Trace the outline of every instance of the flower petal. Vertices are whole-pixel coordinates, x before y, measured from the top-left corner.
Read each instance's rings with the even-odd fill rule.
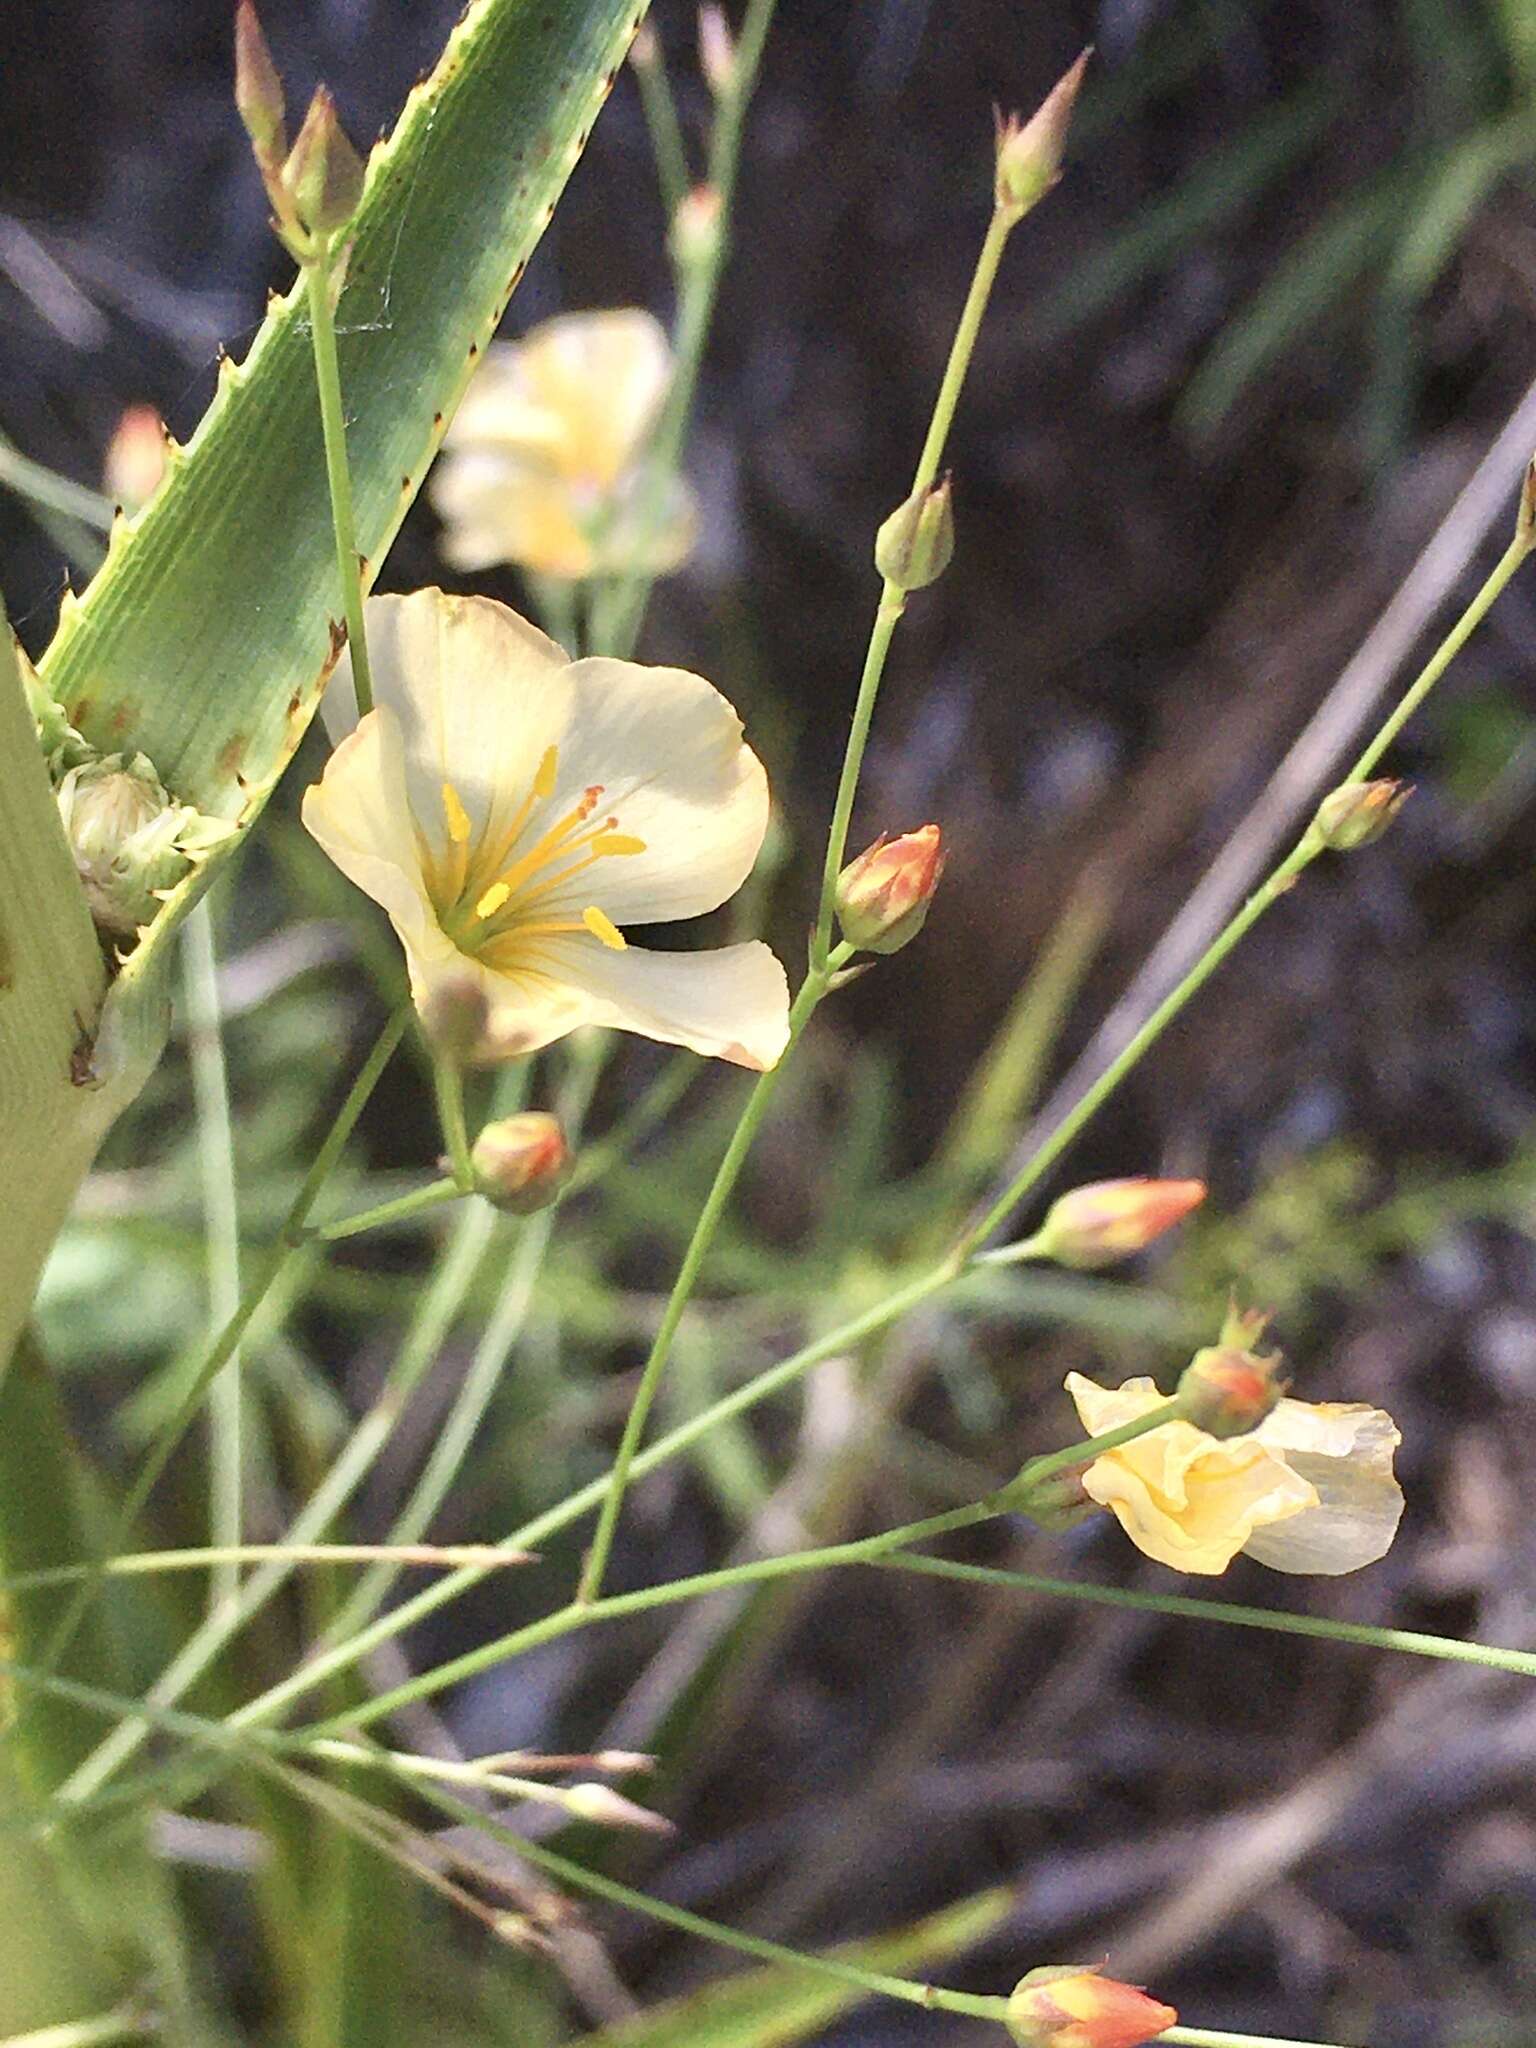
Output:
[[[1300,1515],[1318,1500],[1314,1487],[1281,1460],[1254,1448],[1244,1460],[1200,1461],[1189,1470],[1187,1499],[1175,1510],[1120,1451],[1097,1458],[1082,1475],[1088,1497],[1111,1510],[1138,1548],[1157,1561],[1183,1572],[1215,1576],[1226,1569],[1238,1551],[1248,1547],[1255,1530]]]
[[[599,567],[593,541],[578,515],[579,501],[564,478],[520,458],[477,448],[447,455],[435,468],[429,488],[430,501],[446,524],[439,543],[445,560],[457,570],[474,571],[510,561],[540,574],[568,579],[586,578]]]
[[[558,780],[550,808],[557,816],[589,786],[601,786],[600,809],[616,818],[619,833],[643,840],[645,851],[607,858],[548,897],[550,910],[577,916],[595,902],[616,925],[655,923],[699,915],[718,906],[738,889],[752,868],[768,825],[769,801],[764,768],[743,741],[741,723],[732,707],[710,684],[690,672],[595,657],[571,665],[568,736],[562,735]]]
[[[1387,1413],[1364,1404],[1315,1404],[1282,1400],[1257,1433],[1282,1452],[1287,1464],[1317,1490],[1317,1504],[1280,1527],[1259,1531],[1243,1545],[1246,1552],[1274,1570],[1338,1576],[1379,1560],[1392,1544],[1405,1502],[1391,1467],[1400,1434]]]
[[[382,706],[361,721],[331,755],[320,782],[306,790],[302,803],[302,822],[337,867],[386,910],[408,956],[414,994],[420,991],[423,972],[436,962],[460,957],[439,928],[426,890],[418,847],[407,806],[404,749],[399,723],[390,707]]]
[[[542,946],[540,963],[558,983],[586,997],[586,1021],[622,1029],[759,1070],[773,1066],[788,1042],[788,987],[782,966],[765,944],[754,942],[690,953],[631,948],[616,951],[583,934],[552,939]]]

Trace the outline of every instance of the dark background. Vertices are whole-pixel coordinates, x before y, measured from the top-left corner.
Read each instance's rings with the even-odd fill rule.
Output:
[[[913,605],[894,656],[854,838],[939,818],[954,851],[923,942],[851,993],[824,1032],[828,1089],[855,1045],[876,1047],[897,1078],[890,1171],[919,1165],[1073,892],[1102,911],[1103,937],[1052,1058],[1064,1069],[1328,688],[1536,373],[1536,50],[1524,0],[1109,0],[1099,9],[1051,0],[782,0],[751,127],[738,222],[691,467],[706,502],[706,545],[653,609],[646,651],[702,668],[749,712],[799,850],[776,895],[776,938],[795,958],[873,600],[870,533],[904,490],[986,215],[992,103],[1029,109],[1085,42],[1098,46],[1065,181],[1011,247],[951,444],[961,545],[952,572]],[[799,1600],[761,1697],[737,1688],[673,1806],[683,1833],[642,1877],[691,1906],[809,1944],[898,1922],[992,1881],[1020,1882],[1019,1910],[969,1981],[993,1989],[1010,1963],[1108,1951],[1203,2023],[1392,2045],[1526,2042],[1536,1831],[1529,1781],[1536,1712],[1516,1682],[1149,1619],[1083,1616],[885,1581],[819,1586]],[[1358,1581],[1303,1587],[1239,1570],[1231,1596],[1514,1642],[1529,1640],[1536,1287],[1526,1178],[1532,1091],[1532,599],[1518,584],[1391,763],[1419,789],[1385,847],[1314,871],[1193,1009],[1074,1155],[1072,1179],[1133,1170],[1205,1174],[1216,1217],[1160,1281],[1214,1299],[1233,1278],[1276,1304],[1305,1395],[1382,1401],[1404,1426],[1408,1521],[1390,1560]],[[282,267],[228,98],[228,11],[218,0],[10,0],[0,16],[0,429],[27,454],[89,482],[121,408],[148,399],[184,437],[210,395],[218,343],[241,350]],[[662,220],[631,80],[615,94],[511,311],[509,332],[567,306],[669,302]],[[435,0],[268,0],[263,17],[296,99],[324,74],[359,139],[386,122],[454,16]],[[10,500],[0,504],[0,566],[10,610],[34,652],[48,637],[59,552]],[[685,1496],[646,1520],[626,1572],[702,1566],[719,1536]],[[800,1128],[770,1142],[755,1212],[788,1242],[813,1204]],[[690,1983],[710,1959],[632,1928],[614,1928],[621,1968],[649,1996]],[[982,2037],[962,2024],[879,2009],[825,2036],[841,2046]],[[690,136],[705,118],[686,7],[659,0]],[[1032,1336],[1021,1385],[1103,1361],[1088,1337]],[[416,509],[389,566],[396,587],[438,578],[431,513]],[[567,1673],[566,1698],[621,1690],[640,1645]],[[1110,1530],[1072,1539],[1088,1577],[1137,1572]],[[865,1470],[847,1512],[894,1521],[908,1495]],[[937,1442],[957,1432],[920,1368],[915,1412]],[[1039,1445],[1010,1415],[981,1465]],[[1512,519],[1515,471],[1477,565],[1490,566]]]

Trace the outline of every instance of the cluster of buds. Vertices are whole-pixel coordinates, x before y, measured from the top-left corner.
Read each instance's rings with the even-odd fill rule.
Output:
[[[1085,50],[1028,121],[1015,114],[997,115],[995,201],[998,212],[1012,227],[1049,192],[1059,179],[1066,140],[1089,52]]]
[[[1397,813],[1413,793],[1413,786],[1393,779],[1347,783],[1331,791],[1321,802],[1314,818],[1314,829],[1327,846],[1336,851],[1350,851],[1371,844],[1385,833]]]
[[[58,787],[57,799],[64,829],[93,918],[99,929],[115,938],[129,938],[154,919],[159,906],[195,863],[236,830],[233,824],[171,800],[147,756],[141,753],[88,760],[66,771]]]
[[[1078,1965],[1039,1968],[1027,1973],[1009,1997],[1006,2026],[1020,2048],[1139,2048],[1177,2023],[1177,2012],[1142,1990],[1107,1977],[1095,1966]]]
[[[892,840],[884,834],[839,873],[835,899],[836,913],[844,938],[858,950],[887,955],[899,950],[920,933],[943,871],[945,854],[940,826],[931,823]]]
[[[1287,1383],[1279,1377],[1280,1353],[1258,1354],[1254,1350],[1270,1320],[1268,1312],[1239,1310],[1234,1302],[1230,1308],[1216,1345],[1197,1352],[1179,1379],[1177,1397],[1183,1417],[1206,1434],[1219,1440],[1249,1434],[1272,1412],[1284,1394]]]
[[[345,229],[357,210],[364,184],[365,166],[342,129],[331,93],[323,86],[317,89],[296,138],[289,147],[283,89],[252,1],[239,0],[235,34],[235,96],[273,212],[273,227],[282,243],[302,266],[319,261],[332,238]]]
[[[1062,1195],[1053,1205],[1031,1244],[1035,1254],[1074,1270],[1093,1270],[1136,1254],[1174,1226],[1204,1200],[1207,1191],[1203,1181],[1130,1177],[1087,1184]]]
[[[483,1127],[470,1151],[475,1191],[501,1211],[524,1216],[549,1206],[559,1195],[569,1177],[573,1162],[559,1119],[546,1112],[526,1110]]]

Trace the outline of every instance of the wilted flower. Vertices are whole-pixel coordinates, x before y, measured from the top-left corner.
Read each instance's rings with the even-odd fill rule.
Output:
[[[56,793],[61,817],[94,922],[115,937],[129,937],[153,920],[161,901],[199,859],[234,831],[234,826],[170,799],[147,756],[115,754],[82,763],[66,772]]]
[[[572,1160],[559,1120],[547,1112],[522,1111],[483,1127],[470,1151],[475,1191],[502,1210],[517,1215],[530,1214],[551,1204],[570,1175]]]
[[[931,823],[891,840],[883,835],[839,873],[834,906],[844,938],[858,949],[886,955],[897,951],[920,933],[944,868],[946,858],[940,826]]]
[[[756,1068],[772,1066],[787,1041],[787,988],[782,967],[759,941],[692,953],[630,949],[619,927],[699,916],[730,897],[750,872],[768,824],[767,781],[730,705],[700,676],[601,657],[572,662],[554,642],[499,603],[430,590],[369,600],[366,618],[376,709],[358,721],[345,658],[323,707],[338,748],[303,804],[304,823],[339,868],[386,910],[405,949],[415,1001],[424,1010],[444,980],[460,991],[467,971],[484,991],[491,1048],[502,1056],[532,1051],[585,1024],[610,1025]]]
[[[1312,1403],[1283,1398],[1251,1433],[1224,1440],[1177,1419],[1093,1460],[1082,1473],[1088,1496],[1112,1511],[1139,1550],[1176,1570],[1214,1576],[1225,1570],[1239,1550],[1275,1570],[1338,1576],[1383,1557],[1395,1534],[1404,1501],[1391,1466],[1400,1434],[1386,1412],[1364,1404]],[[1161,1405],[1165,1398],[1147,1376],[1128,1379],[1117,1389],[1104,1388],[1074,1371],[1064,1383],[1090,1436],[1111,1431]]]
[[[510,561],[536,573],[569,580],[622,571],[664,572],[679,565],[692,545],[696,519],[692,496],[681,482],[659,493],[640,458],[672,377],[672,357],[664,332],[651,315],[636,308],[559,316],[534,329],[518,344],[492,344],[445,437],[445,457],[434,472],[429,494],[445,525],[442,554],[457,570],[475,570]]]
[[[1016,1987],[1008,2003],[1007,2026],[1020,2048],[1138,2048],[1177,2023],[1177,2012],[1139,1989],[1105,1976],[1095,1966],[1067,1966],[1033,1969]]]
[[[1082,1185],[1057,1198],[1033,1242],[1040,1255],[1074,1269],[1091,1270],[1136,1254],[1173,1227],[1205,1199],[1206,1186],[1198,1180],[1167,1180],[1144,1177],[1127,1177]]]

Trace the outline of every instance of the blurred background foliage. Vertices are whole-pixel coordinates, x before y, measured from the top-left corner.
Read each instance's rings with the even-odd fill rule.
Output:
[[[960,0],[781,0],[747,152],[736,239],[690,467],[706,504],[701,553],[657,598],[643,651],[700,668],[738,702],[773,775],[783,829],[752,913],[795,961],[872,601],[870,534],[904,489],[987,206],[990,105],[1031,107],[1085,41],[1098,48],[1064,186],[1015,241],[952,443],[961,546],[952,572],[913,605],[888,683],[854,840],[940,818],[954,853],[928,930],[829,1008],[785,1090],[676,1356],[673,1421],[887,1286],[996,1167],[1368,628],[1536,372],[1536,11],[1527,0]],[[1106,1952],[1200,2023],[1405,2048],[1514,2048],[1531,2037],[1536,1709],[1516,1682],[1145,1617],[1065,1609],[892,1573],[818,1578],[552,1645],[442,1700],[440,1732],[470,1750],[611,1744],[655,1750],[670,1843],[576,1833],[578,1853],[682,1905],[808,1946],[888,1934],[902,1966],[997,1990],[1035,1961]],[[1419,790],[1386,846],[1311,875],[1175,1030],[1073,1157],[1070,1180],[1133,1170],[1206,1176],[1208,1209],[1136,1278],[1009,1277],[965,1310],[925,1311],[864,1358],[829,1361],[795,1401],[719,1433],[637,1493],[620,1545],[623,1584],[972,1499],[1061,1435],[1063,1372],[1170,1371],[1236,1288],[1267,1307],[1307,1397],[1381,1400],[1404,1428],[1405,1533],[1383,1566],[1335,1585],[1234,1572],[1231,1597],[1518,1642],[1536,1641],[1529,1520],[1536,1371],[1531,590],[1518,582],[1394,762]],[[276,1537],[355,1417],[414,1355],[413,1397],[340,1533],[375,1538],[395,1517],[478,1355],[488,1404],[468,1466],[432,1527],[445,1540],[487,1537],[599,1471],[741,1085],[701,1071],[646,1132],[625,1121],[684,1085],[664,1051],[627,1040],[596,1073],[579,1046],[540,1063],[534,1099],[594,1086],[588,1129],[632,1142],[560,1218],[504,1374],[484,1348],[535,1226],[449,1216],[316,1262],[245,1353],[257,1537]],[[0,431],[22,453],[92,484],[121,409],[147,399],[184,436],[281,271],[230,101],[224,0],[13,0],[0,17]],[[710,2003],[633,2017],[718,1975],[715,1955],[615,1913],[555,1910],[541,1880],[501,1871],[554,1956],[522,1959],[310,1838],[284,1860],[282,1817],[225,1796],[165,1825],[163,1842],[250,2040],[370,2040],[366,1958],[425,1912],[431,1941],[393,1974],[388,2039],[645,2048],[990,2041],[974,2022],[831,2001],[769,1971]],[[399,981],[393,945],[295,825],[309,753],[217,905],[244,1233],[263,1245]],[[115,1470],[167,1411],[208,1327],[197,1140],[181,1041],[103,1157],[47,1278],[42,1323],[93,1452]],[[663,222],[633,82],[621,84],[511,310],[509,332],[565,307],[668,301]],[[452,23],[453,0],[268,0],[263,18],[297,97],[323,74],[359,136],[385,123]],[[436,1149],[429,1092],[403,1057],[330,1197],[338,1211],[409,1186]],[[0,574],[33,651],[50,632],[64,551],[90,544],[0,499]],[[966,1554],[1149,1588],[1173,1583],[1098,1522],[1062,1538],[990,1533]],[[291,1664],[332,1595],[308,1582],[252,1631],[206,1708]],[[505,1574],[407,1644],[417,1667],[537,1612],[538,1586]],[[196,1613],[192,1582],[128,1611],[146,1683]],[[656,8],[690,139],[706,118],[686,4]],[[199,1541],[199,1462],[177,1464],[144,1541]],[[411,514],[385,582],[445,581],[426,506]],[[433,1307],[424,1280],[445,1241],[456,1289]],[[963,1924],[901,1929],[968,1899]]]

